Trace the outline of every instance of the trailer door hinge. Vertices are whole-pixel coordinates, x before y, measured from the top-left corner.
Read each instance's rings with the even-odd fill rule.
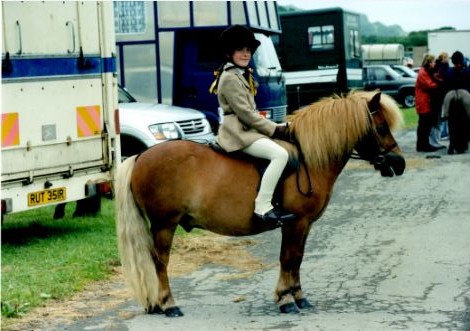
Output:
[[[10,58],[9,52],[6,52],[5,57],[2,61],[2,78],[11,74],[13,70],[12,64]]]

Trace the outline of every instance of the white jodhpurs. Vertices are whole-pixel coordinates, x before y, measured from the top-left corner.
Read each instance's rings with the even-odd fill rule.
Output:
[[[255,157],[270,160],[268,167],[267,167],[261,180],[260,188],[257,196],[255,200],[255,213],[263,215],[264,214],[273,208],[271,201],[277,184],[288,161],[289,156],[287,150],[268,138],[262,138],[241,150],[243,152]]]

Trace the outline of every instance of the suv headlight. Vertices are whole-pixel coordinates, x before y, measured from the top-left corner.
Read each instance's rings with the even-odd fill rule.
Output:
[[[162,124],[158,124],[150,125],[149,128],[150,131],[157,140],[161,140],[180,139],[181,135],[176,124],[172,123],[164,123]]]

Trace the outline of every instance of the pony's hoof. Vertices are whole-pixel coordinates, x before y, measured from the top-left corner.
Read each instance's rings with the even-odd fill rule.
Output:
[[[168,308],[164,311],[166,317],[180,317],[184,315],[180,309],[176,306]]]
[[[292,314],[296,314],[300,312],[296,305],[297,304],[295,304],[291,302],[280,306],[279,308],[281,313]]]
[[[164,313],[162,309],[161,310],[160,306],[156,305],[157,306],[150,306],[146,309],[146,313],[149,314],[162,314]]]
[[[296,300],[295,299],[295,304],[296,304],[298,308],[303,309],[312,308],[313,306],[307,299],[303,298],[302,299]]]

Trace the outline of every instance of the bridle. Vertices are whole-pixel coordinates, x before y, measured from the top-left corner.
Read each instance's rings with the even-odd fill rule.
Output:
[[[394,150],[398,145],[394,139],[393,143],[383,147],[379,137],[389,132],[389,127],[386,121],[385,123],[375,126],[373,118],[380,110],[372,111],[368,110],[368,118],[370,122],[370,129],[363,139],[356,144],[355,149],[349,156],[349,158],[368,161],[373,164],[375,169],[380,170],[386,163],[388,154]],[[298,192],[306,197],[310,197],[314,193],[312,182],[306,165],[304,156],[299,143],[292,134],[290,142],[294,144],[299,152],[299,166],[296,172],[296,181]],[[307,177],[308,187],[306,191],[302,191],[300,184],[300,173],[301,167],[304,167]],[[365,146],[369,146],[373,143],[375,147],[373,152],[368,155],[364,152],[371,149]]]
[[[386,159],[386,155],[390,153],[394,149],[399,145],[395,142],[387,146],[384,146],[381,144],[379,136],[383,135],[389,131],[389,126],[385,123],[378,126],[374,125],[373,116],[380,112],[377,110],[372,112],[369,111],[368,116],[370,123],[371,130],[367,133],[363,139],[355,146],[355,151],[351,152],[350,158],[355,159],[359,159],[368,161],[373,164],[376,169],[380,169],[381,166],[383,166]],[[364,147],[363,146],[367,145],[374,142],[376,147],[371,155],[365,155],[360,151],[356,150]]]

